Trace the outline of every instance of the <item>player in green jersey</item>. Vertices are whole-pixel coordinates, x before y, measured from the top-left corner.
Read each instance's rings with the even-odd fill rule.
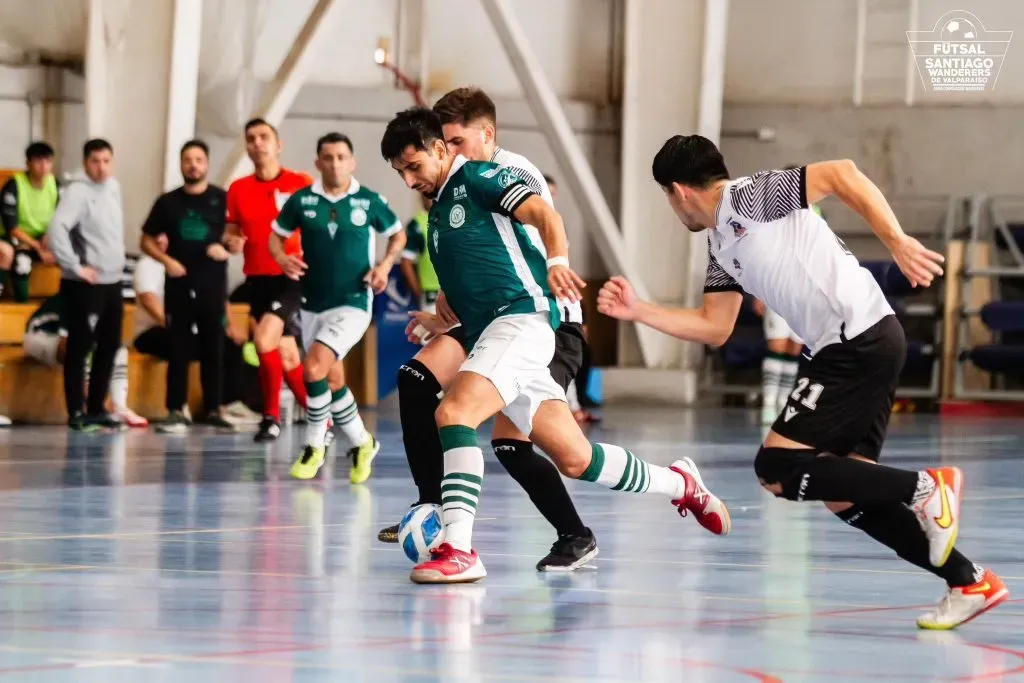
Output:
[[[726,507],[703,486],[694,463],[684,457],[669,468],[650,465],[617,445],[589,443],[570,413],[562,388],[553,380],[547,367],[555,348],[554,328],[561,322],[554,297],[578,300],[583,282],[569,267],[567,240],[562,220],[555,210],[510,170],[489,162],[471,162],[448,151],[439,117],[429,109],[415,108],[400,113],[387,125],[380,151],[409,187],[434,199],[428,219],[428,249],[446,299],[464,327],[470,353],[435,412],[445,459],[441,501],[447,539],[428,561],[414,567],[410,578],[417,583],[475,582],[487,574],[472,544],[472,529],[482,484],[483,458],[476,431],[481,423],[500,411],[552,459],[565,476],[597,483],[615,490],[668,495],[681,511],[692,511],[699,522],[715,534],[728,533],[730,524]],[[535,226],[546,249],[547,260],[533,244],[523,225]]]
[[[350,441],[351,483],[362,483],[370,476],[371,463],[381,446],[364,427],[351,391],[345,385],[343,358],[363,336],[370,325],[372,296],[385,290],[389,273],[407,241],[402,224],[382,196],[359,184],[353,176],[355,161],[349,137],[331,132],[318,140],[316,165],[322,180],[289,196],[274,224],[269,244],[272,255],[289,277],[301,279],[303,298],[300,320],[306,353],[303,363],[307,394],[307,443],[291,470],[292,477],[311,480],[323,464],[327,446],[329,417]],[[296,230],[300,230],[302,254],[285,254],[285,241]],[[375,264],[375,233],[389,237],[386,255]]]

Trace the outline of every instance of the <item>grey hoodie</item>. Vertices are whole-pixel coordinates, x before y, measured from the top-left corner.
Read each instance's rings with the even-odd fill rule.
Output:
[[[125,261],[123,210],[120,183],[112,177],[104,183],[94,183],[86,175],[72,178],[64,190],[48,228],[49,243],[65,279],[82,280],[78,272],[84,266],[90,266],[98,271],[98,284],[119,283],[122,279]]]

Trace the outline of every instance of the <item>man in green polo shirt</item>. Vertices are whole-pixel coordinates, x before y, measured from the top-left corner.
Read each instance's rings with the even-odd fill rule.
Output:
[[[13,267],[12,280],[15,301],[27,303],[29,296],[28,282],[33,263],[38,261],[48,264],[54,263],[55,259],[49,248],[46,233],[58,201],[60,189],[57,181],[52,172],[54,151],[50,145],[44,142],[33,142],[26,150],[26,170],[15,174],[0,191],[0,216],[2,220],[4,245],[0,247],[0,294],[8,271]]]
[[[365,483],[371,472],[371,463],[381,445],[364,427],[352,392],[346,387],[343,361],[347,353],[359,342],[370,325],[373,295],[384,291],[390,272],[406,243],[402,225],[383,196],[360,184],[353,176],[355,161],[351,139],[339,133],[328,133],[318,140],[316,164],[321,180],[290,195],[273,224],[268,248],[286,275],[302,282],[301,328],[306,354],[303,362],[307,397],[307,443],[290,471],[294,479],[313,479],[325,460],[329,419],[347,436],[351,446],[348,454],[351,459],[350,481],[355,484]],[[297,230],[301,235],[301,254],[286,254],[285,242]],[[385,257],[376,262],[376,235],[389,238]]]

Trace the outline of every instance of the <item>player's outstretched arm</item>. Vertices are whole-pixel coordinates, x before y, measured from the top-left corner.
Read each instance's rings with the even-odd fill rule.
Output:
[[[514,216],[520,223],[536,227],[547,252],[548,278],[553,294],[557,297],[578,301],[582,299],[581,289],[587,285],[569,266],[568,253],[568,240],[561,216],[539,195],[534,194],[516,208]]]
[[[603,286],[598,295],[598,311],[613,318],[642,323],[671,336],[684,340],[715,346],[722,346],[731,335],[742,303],[743,294],[732,291],[705,293],[702,307],[697,309],[678,309],[665,307],[639,299],[629,282],[624,278],[617,276],[612,278]]]
[[[945,260],[942,255],[927,249],[916,239],[905,234],[891,207],[879,188],[864,174],[859,170],[854,162],[848,159],[815,163],[806,166],[806,192],[808,204],[813,204],[830,195],[834,195],[859,214],[870,226],[873,232],[891,252],[898,266],[913,286],[929,286],[935,276],[943,274],[940,264]]]

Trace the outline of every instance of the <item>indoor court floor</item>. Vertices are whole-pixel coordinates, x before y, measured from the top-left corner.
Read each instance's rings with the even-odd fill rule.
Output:
[[[608,409],[591,439],[617,443],[658,464],[689,454],[701,466],[704,479],[731,507],[734,532],[725,539],[711,536],[661,498],[617,493],[579,482],[570,485],[585,522],[597,533],[602,553],[589,567],[570,575],[538,574],[533,567],[554,540],[552,531],[485,448],[487,466],[475,540],[490,575],[477,585],[422,587],[408,581],[411,564],[396,546],[377,542],[377,529],[398,520],[413,497],[395,414],[365,415],[384,446],[372,480],[352,487],[344,459],[328,467],[320,481],[290,481],[287,468],[302,439],[301,427],[289,429],[276,445],[256,446],[249,435],[196,431],[188,436],[168,437],[142,432],[107,435],[70,434],[63,428],[18,428],[0,435],[0,679],[39,682],[189,681],[306,682],[640,681],[645,682],[1024,681],[1024,425],[1014,420],[945,420],[923,415],[895,416],[884,461],[916,468],[939,462],[961,465],[966,483],[960,549],[998,572],[1011,589],[1011,601],[953,633],[918,632],[913,620],[942,596],[943,584],[836,520],[818,505],[780,502],[760,490],[751,469],[760,431],[753,412],[621,407]]]

